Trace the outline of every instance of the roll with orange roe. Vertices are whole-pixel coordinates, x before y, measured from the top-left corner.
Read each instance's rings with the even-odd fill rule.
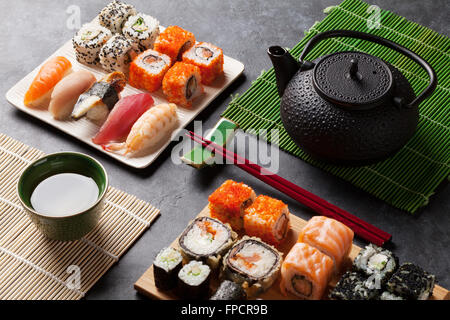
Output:
[[[213,45],[209,43],[204,42],[200,42],[191,47],[190,49],[183,53],[182,61],[188,63],[195,65],[199,67],[202,79],[202,84],[207,85],[211,84],[219,75],[223,73],[224,58],[222,49]]]
[[[162,85],[164,94],[165,94],[169,102],[173,103],[186,108],[192,108],[192,101],[203,93],[204,91],[201,81],[201,77],[199,68],[193,65],[181,62],[177,62],[168,70],[164,77]]]
[[[244,228],[247,235],[261,238],[264,241],[270,244],[277,246],[283,242],[289,229],[289,213],[288,206],[281,201],[264,195],[259,195],[252,204],[244,210]]]
[[[134,59],[130,66],[129,77],[129,81],[132,86],[140,89],[142,88],[150,92],[157,91],[161,87],[164,76],[171,66],[171,61],[168,56],[151,49],[148,49]]]
[[[169,26],[158,36],[154,44],[154,50],[167,55],[171,58],[172,63],[180,61],[184,52],[192,47],[196,42],[194,34],[177,26]]]

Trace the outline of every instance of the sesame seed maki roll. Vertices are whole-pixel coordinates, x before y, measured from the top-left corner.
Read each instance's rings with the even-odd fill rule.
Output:
[[[129,80],[131,85],[137,88],[142,88],[150,92],[156,91],[161,87],[164,76],[170,68],[171,64],[170,58],[166,55],[151,49],[149,49],[137,56],[130,65]]]
[[[122,33],[122,28],[124,24],[127,20],[129,16],[136,15],[136,9],[132,5],[128,4],[115,0],[110,3],[104,8],[103,8],[99,14],[99,24],[107,28],[113,33]]]
[[[159,52],[163,53],[167,55],[171,58],[172,63],[173,63],[181,59],[184,52],[192,47],[196,42],[194,34],[177,26],[169,26],[158,36],[154,44],[154,49]]]
[[[221,278],[227,279],[241,285],[249,297],[253,297],[268,290],[277,278],[279,274],[282,261],[282,254],[273,247],[261,241],[260,238],[244,236],[241,240],[236,243],[229,251],[224,258]]]
[[[137,54],[137,45],[133,42],[126,38],[122,35],[117,34],[108,40],[106,44],[102,47],[99,54],[100,62],[101,66],[105,71],[110,72],[119,71],[124,73],[128,73],[129,65],[136,56]]]
[[[136,42],[140,51],[144,51],[152,48],[156,39],[160,32],[159,27],[159,21],[152,17],[148,15],[142,13],[138,13],[137,15],[130,16],[125,23],[122,32],[125,37],[131,40]]]
[[[219,265],[222,257],[225,253],[234,243],[238,235],[226,224],[224,224],[218,220],[208,217],[201,217],[194,220],[183,232],[179,239],[179,245],[184,256],[189,260],[200,260],[204,262],[214,269]]]
[[[389,292],[400,296],[406,299],[425,300],[431,296],[435,285],[435,276],[425,271],[418,266],[411,263],[404,263],[399,268],[392,276],[387,283],[387,288]]]
[[[390,251],[374,245],[370,244],[360,251],[358,255],[355,259],[353,265],[353,269],[360,272],[364,273],[368,276],[375,276],[375,281],[379,281],[381,284],[385,284],[391,275],[394,273],[398,266],[398,258]]]
[[[167,97],[168,101],[187,108],[191,108],[193,100],[204,92],[201,82],[201,77],[199,68],[196,66],[181,62],[177,62],[168,70],[163,79],[162,87],[164,93]]]
[[[99,54],[101,49],[106,42],[112,37],[112,33],[106,28],[99,25],[93,23],[89,23],[82,26],[82,27],[77,33],[72,40],[72,43],[74,48],[77,61],[83,64],[92,65],[99,65]]]
[[[205,42],[197,43],[184,53],[182,57],[183,62],[189,63],[195,65],[199,67],[202,79],[202,84],[207,85],[211,84],[215,80],[217,76],[223,73],[224,58],[222,49],[211,44]]]
[[[198,261],[192,261],[182,267],[178,274],[178,278],[177,293],[179,297],[189,299],[197,299],[206,298],[209,293],[209,287],[211,275],[211,270],[209,266]]]
[[[177,283],[178,274],[182,267],[182,262],[183,258],[180,252],[174,248],[168,247],[160,251],[154,261],[153,266],[155,284],[158,289],[165,290],[169,290],[175,288]]]
[[[240,285],[228,280],[223,280],[220,284],[217,290],[214,295],[209,299],[212,300],[245,300],[246,298],[246,294],[245,292]]]
[[[244,228],[247,235],[258,237],[269,244],[277,246],[282,243],[286,236],[289,229],[289,213],[288,206],[281,201],[264,195],[259,195],[250,206],[245,209],[244,218]]]
[[[317,249],[305,243],[296,243],[291,249],[285,259],[281,268],[281,277],[280,290],[285,295],[289,292],[300,298],[310,300],[319,300],[321,299],[333,272],[333,263],[331,258],[321,252]]]
[[[227,180],[209,196],[209,208],[211,217],[215,218],[225,223],[229,223],[233,229],[237,231],[243,229],[243,220],[245,209],[252,204],[256,197],[256,195],[252,188],[245,184],[236,182],[232,180]]]
[[[375,288],[369,288],[366,284],[366,277],[362,274],[357,272],[353,272],[347,271],[342,277],[339,281],[334,289],[330,292],[329,297],[336,300],[370,300],[374,299],[378,297],[379,290]]]

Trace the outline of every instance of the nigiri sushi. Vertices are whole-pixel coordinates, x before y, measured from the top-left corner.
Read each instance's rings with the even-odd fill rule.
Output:
[[[60,56],[57,56],[45,62],[34,79],[24,97],[24,103],[27,107],[38,108],[47,108],[50,101],[51,94],[56,84],[72,71],[72,65],[70,61],[64,57]]]
[[[169,104],[160,104],[151,108],[140,117],[133,126],[129,135],[124,143],[112,143],[104,146],[104,150],[118,152],[128,156],[141,152],[153,146],[159,142],[161,138],[170,132],[175,126],[178,120],[177,115],[177,106],[171,103]]]
[[[116,104],[103,125],[97,134],[92,140],[94,143],[99,145],[109,143],[115,141],[121,141],[125,140],[133,125],[140,117],[144,113],[153,105],[154,101],[152,97],[147,93],[142,93],[124,97]]]
[[[87,91],[95,83],[96,79],[94,75],[90,72],[85,70],[81,70],[72,73],[60,81],[55,87],[51,95],[51,98],[49,106],[49,111],[56,120],[63,120],[70,116],[77,101],[80,95]]]
[[[98,82],[97,82],[86,92],[80,96],[76,104],[72,113],[73,118],[78,119],[85,115],[91,120],[96,121],[105,119],[109,112],[120,99],[120,93],[124,88],[126,84],[126,76],[121,72],[114,72],[107,75]]]
[[[332,259],[315,248],[305,243],[296,243],[291,249],[285,259],[281,267],[281,277],[280,290],[285,296],[288,291],[302,299],[313,300],[320,300],[325,290],[333,272],[333,263]]]
[[[338,272],[344,259],[347,257],[351,249],[354,235],[353,231],[339,221],[323,216],[315,216],[309,220],[299,235],[298,242],[306,243],[316,248],[331,258],[334,263],[334,271]]]

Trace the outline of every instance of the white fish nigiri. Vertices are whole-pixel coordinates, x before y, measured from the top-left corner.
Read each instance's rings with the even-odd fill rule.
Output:
[[[174,128],[178,120],[177,113],[177,107],[174,103],[166,104],[165,103],[154,106],[144,113],[134,124],[125,142],[123,143],[112,143],[104,146],[104,149],[108,151],[115,151],[128,156],[145,150],[155,145]]]
[[[95,76],[90,72],[85,70],[77,71],[70,74],[57,83],[51,95],[49,107],[49,111],[52,115],[54,119],[63,120],[70,116],[77,101],[80,95],[90,89],[96,80]]]

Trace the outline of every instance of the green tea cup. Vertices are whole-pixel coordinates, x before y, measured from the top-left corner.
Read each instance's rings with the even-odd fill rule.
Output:
[[[108,179],[107,174],[104,168],[98,161],[91,157],[84,154],[73,152],[61,152],[47,155],[31,163],[22,173],[19,179],[17,187],[17,194],[23,207],[37,228],[47,237],[51,239],[65,241],[78,240],[95,228],[101,216],[104,204],[104,200],[108,187]],[[96,202],[86,209],[80,212],[69,212],[60,216],[54,216],[35,211],[31,203],[31,197],[36,187],[44,180],[54,175],[64,173],[73,173],[82,175],[93,179],[97,185],[98,189],[98,197]]]

